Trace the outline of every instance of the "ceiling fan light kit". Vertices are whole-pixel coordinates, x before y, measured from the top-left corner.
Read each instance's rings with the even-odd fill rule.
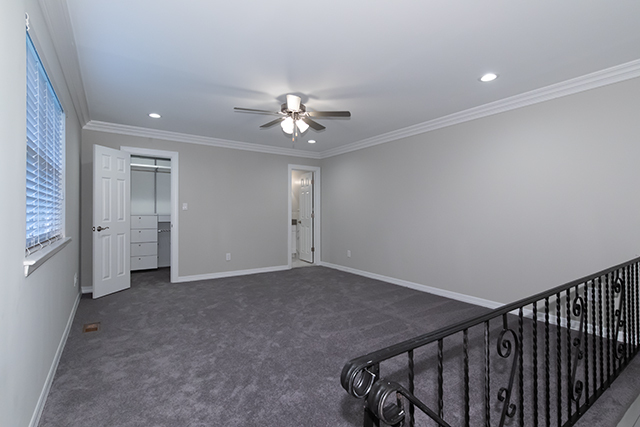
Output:
[[[325,130],[324,126],[309,117],[321,117],[325,118],[334,117],[350,117],[350,111],[307,111],[305,105],[301,103],[301,97],[289,93],[286,97],[286,103],[283,103],[279,112],[277,112],[237,107],[233,108],[237,111],[271,115],[279,115],[280,117],[259,127],[262,128],[267,128],[279,123],[283,131],[287,134],[291,134],[295,140],[296,134],[306,132],[310,127],[318,131]]]

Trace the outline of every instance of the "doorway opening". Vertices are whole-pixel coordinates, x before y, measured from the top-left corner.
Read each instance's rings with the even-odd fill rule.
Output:
[[[159,268],[170,268],[171,282],[177,282],[178,275],[178,153],[165,151],[132,147],[120,147],[131,155],[131,214],[132,219],[131,230],[131,271]]]
[[[289,260],[288,264],[290,268],[306,267],[320,264],[320,168],[316,167],[296,165],[289,165],[288,205],[289,209],[288,224]]]

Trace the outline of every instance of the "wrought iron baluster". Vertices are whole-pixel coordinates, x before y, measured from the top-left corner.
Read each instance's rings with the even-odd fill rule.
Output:
[[[627,280],[628,285],[627,298],[627,326],[629,337],[627,352],[628,358],[630,358],[635,348],[635,343],[634,339],[635,331],[634,306],[634,284],[635,280],[633,266],[627,266],[628,273]]]
[[[380,427],[380,422],[378,417],[369,409],[368,405],[365,404],[364,407],[364,424],[363,422],[364,427]],[[378,363],[377,363],[369,367],[367,371],[373,376],[372,381],[375,381],[380,375],[380,367]]]
[[[482,410],[480,396],[477,403],[471,394],[470,373],[474,342],[469,336],[470,328],[484,324],[484,356],[485,426],[492,427],[491,417],[497,418],[500,410],[500,422],[494,420],[495,427],[504,426],[507,418],[518,416],[517,425],[523,426],[528,416],[533,426],[557,424],[561,427],[574,423],[582,414],[608,387],[638,352],[640,344],[640,257],[635,260],[502,307],[468,320],[402,342],[354,359],[345,365],[341,377],[343,388],[354,397],[367,399],[364,415],[365,426],[393,425],[415,427],[415,412],[421,411],[441,426],[449,426],[444,420],[444,366],[445,362],[444,341],[455,334],[462,333],[462,355],[458,354],[454,360],[462,356],[463,370],[453,368],[463,380],[464,426],[470,426],[471,410]],[[415,397],[416,383],[415,349],[432,345],[437,342],[437,407],[430,408]],[[403,356],[406,352],[408,359],[408,388],[380,377],[380,362]],[[530,339],[526,330],[525,308],[531,306],[533,324]],[[491,324],[502,317],[502,327],[492,342]],[[447,403],[448,416],[457,409]],[[491,353],[492,346],[497,346],[498,357]],[[455,382],[448,369],[446,380]],[[531,411],[526,418],[524,411],[525,405]],[[511,368],[508,374],[503,367],[510,364]],[[491,379],[491,363],[496,363]],[[517,321],[510,316],[517,311]],[[525,396],[532,391],[533,397]]]
[[[614,348],[614,354],[619,363],[618,366],[619,367],[622,359],[625,355],[625,348],[627,340],[627,337],[625,321],[625,290],[626,288],[624,276],[624,268],[622,274],[617,277],[614,284],[614,293],[619,294],[618,307],[615,312]],[[618,338],[619,340],[620,327],[624,327],[623,336],[623,343],[619,343]],[[617,369],[614,360],[614,370]]]
[[[490,400],[490,336],[489,325],[490,321],[488,319],[484,324],[484,338],[485,374],[484,378],[485,388],[485,426],[490,427],[490,413],[491,409]]]
[[[518,324],[518,340],[520,344],[518,353],[517,351],[519,370],[519,417],[520,427],[524,427],[524,371],[523,350],[524,346],[523,327],[523,307],[520,307],[519,311]]]
[[[600,387],[603,387],[604,383],[604,351],[603,346],[604,342],[603,329],[604,322],[603,315],[603,301],[602,278],[598,276],[598,314],[599,320],[598,324],[599,332],[599,358],[600,380]]]
[[[556,339],[556,352],[557,358],[556,362],[557,376],[557,419],[558,427],[561,427],[562,423],[562,380],[561,376],[562,372],[561,365],[562,357],[561,344],[562,346],[561,331],[561,297],[560,293],[556,293]]]
[[[592,366],[593,372],[592,374],[594,391],[597,390],[597,327],[596,296],[596,279],[594,279],[591,284],[591,304],[592,308],[591,312],[592,316],[592,326],[591,330],[592,336]],[[589,400],[589,392],[587,391],[586,399]]]
[[[409,392],[413,395],[415,394],[414,373],[414,351],[410,350],[408,353],[408,365],[409,371],[408,375],[409,383]],[[414,427],[415,423],[415,407],[413,403],[414,402],[410,402],[409,407],[410,423],[410,427]]]
[[[538,346],[537,339],[538,341],[537,332],[538,317],[537,312],[537,301],[533,303],[533,323],[532,336],[533,358],[533,406],[532,411],[534,415],[534,423],[534,427],[538,427],[538,417],[534,414],[539,414],[538,393]]]
[[[550,427],[551,422],[550,415],[550,345],[550,335],[549,326],[550,322],[549,309],[550,311],[549,302],[549,297],[546,297],[545,300],[545,407],[546,423],[546,427]]]
[[[588,298],[589,292],[589,282],[584,284],[584,326],[587,330],[583,333],[581,333],[584,337],[584,350],[583,355],[584,359],[585,395],[585,402],[588,403],[590,393],[589,368],[589,332],[588,328],[589,322],[589,302]],[[578,403],[578,412],[580,406]],[[594,329],[592,326],[592,332]],[[577,288],[576,291],[577,294]]]
[[[629,290],[628,294],[629,302],[629,318],[630,340],[629,352],[630,356],[635,354],[636,345],[636,341],[635,337],[636,335],[635,318],[635,301],[636,283],[635,270],[633,266],[630,266],[630,277],[628,286]]]
[[[465,426],[469,427],[470,423],[470,402],[469,393],[470,389],[469,384],[469,363],[468,340],[468,329],[464,329],[463,334],[464,368],[464,397],[465,419]]]
[[[521,344],[515,332],[508,327],[507,312],[503,316],[503,328],[497,340],[497,351],[499,356],[506,359],[511,355],[513,348],[515,350],[511,367],[508,386],[500,388],[498,394],[498,400],[503,403],[499,427],[503,427],[507,417],[512,418],[515,414],[517,407],[515,404],[511,403],[511,399],[515,377],[518,357],[521,351]],[[507,335],[511,336],[512,342]]]
[[[440,418],[444,418],[444,401],[443,396],[444,392],[443,385],[444,381],[443,376],[443,341],[441,338],[438,342],[438,414]]]
[[[573,367],[571,364],[571,350],[568,354],[570,374],[568,387],[570,392],[569,397],[569,406],[572,406],[571,401],[576,402],[576,406],[579,410],[579,401],[583,393],[584,383],[576,378],[579,362],[584,358],[584,353],[582,349],[582,345],[584,338],[584,330],[585,324],[586,306],[583,299],[579,294],[579,289],[576,285],[572,309],[574,316],[578,317],[579,323],[578,335],[569,345],[575,347],[575,353],[573,356]],[[569,418],[571,418],[571,410],[569,413]]]
[[[634,263],[635,273],[635,281],[634,285],[635,295],[635,312],[636,334],[636,352],[638,347],[640,344],[640,312],[639,314],[640,306],[640,287],[639,289],[640,281],[640,276],[639,263]]]
[[[572,348],[571,331],[572,327],[571,320],[571,289],[566,289],[566,324],[567,362],[567,407],[568,419],[571,419],[572,413],[572,405],[573,389],[572,376],[573,371],[572,368]]]
[[[620,317],[624,323],[621,325],[623,328],[623,340],[624,346],[621,352],[620,352],[626,363],[628,356],[628,316],[628,300],[626,291],[628,279],[628,265],[625,270],[623,267],[623,289],[625,290],[621,295],[621,306],[623,310]]]
[[[610,301],[610,274],[605,275],[605,287],[606,305],[605,303],[606,311],[606,327],[607,337],[606,344],[607,342],[606,351],[606,363],[607,371],[606,382],[608,386],[610,384],[611,372],[611,355],[610,357],[611,349],[611,324]]]

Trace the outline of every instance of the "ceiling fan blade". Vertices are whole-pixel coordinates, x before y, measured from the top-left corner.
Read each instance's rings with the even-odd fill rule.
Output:
[[[318,131],[326,129],[324,128],[326,127],[314,121],[307,117],[303,117],[305,116],[299,118],[301,119],[301,120],[315,130],[319,130]]]
[[[350,117],[351,113],[348,111],[307,111],[306,114],[311,117]]]
[[[267,128],[272,126],[283,121],[286,117],[284,117],[284,116],[267,123],[260,126],[260,128]]]
[[[276,112],[265,110],[253,109],[237,107],[234,107],[234,110],[240,111],[257,113],[262,114],[277,115],[281,115],[281,113],[280,112]]]

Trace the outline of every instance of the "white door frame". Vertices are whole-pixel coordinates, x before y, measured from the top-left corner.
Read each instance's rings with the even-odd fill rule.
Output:
[[[178,283],[179,271],[179,216],[179,153],[177,152],[160,150],[135,147],[121,146],[120,149],[134,155],[139,155],[160,158],[170,159],[171,163],[171,255],[171,265],[170,269],[171,273],[171,283]]]
[[[314,265],[321,265],[321,220],[321,171],[320,167],[288,164],[288,186],[287,190],[288,196],[288,222],[287,231],[288,235],[287,239],[288,245],[287,257],[288,261],[288,268],[292,269],[291,248],[292,250],[291,239],[292,209],[292,172],[295,170],[314,173],[314,182],[313,186],[314,194],[314,219],[313,223],[314,243]]]

